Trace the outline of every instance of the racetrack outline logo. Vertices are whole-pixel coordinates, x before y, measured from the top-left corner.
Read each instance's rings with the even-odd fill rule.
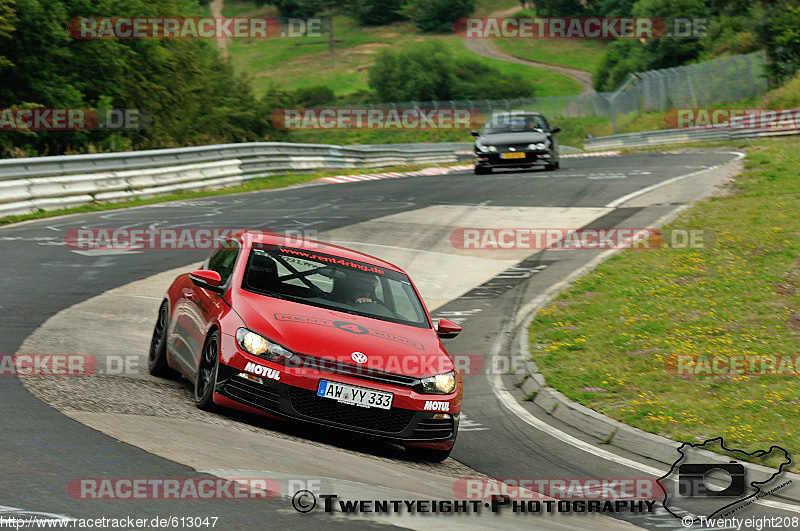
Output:
[[[771,482],[783,472],[784,467],[790,465],[792,462],[787,450],[777,445],[773,445],[767,450],[758,450],[749,453],[739,449],[732,449],[725,446],[723,437],[716,437],[707,440],[700,444],[694,444],[687,442],[682,443],[677,449],[680,456],[672,465],[668,472],[664,475],[657,479],[657,483],[664,493],[662,505],[671,515],[678,519],[682,520],[684,527],[690,527],[696,523],[698,524],[702,523],[703,519],[708,520],[729,508],[756,497],[762,492],[761,487]],[[680,517],[667,506],[669,496],[663,482],[666,478],[670,476],[681,461],[686,459],[686,455],[683,451],[685,447],[700,448],[718,441],[722,450],[729,452],[733,452],[752,457],[761,457],[770,454],[773,450],[778,450],[783,452],[786,461],[782,462],[776,473],[772,475],[764,481],[759,482],[757,481],[750,482],[749,485],[756,490],[753,494],[737,500],[722,507],[705,517],[700,517],[692,518],[692,522],[689,524],[689,516]]]

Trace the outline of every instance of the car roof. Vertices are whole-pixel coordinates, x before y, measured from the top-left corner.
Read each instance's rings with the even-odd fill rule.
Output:
[[[537,116],[544,117],[541,113],[533,111],[503,111],[497,112],[492,114],[492,119],[496,117],[518,117],[533,116]]]
[[[279,234],[266,231],[249,230],[240,232],[237,236],[245,247],[251,247],[255,244],[261,244],[272,245],[296,249],[301,249],[335,256],[340,258],[358,261],[371,265],[393,270],[398,272],[405,273],[402,269],[395,265],[373,256],[343,247],[315,240]]]

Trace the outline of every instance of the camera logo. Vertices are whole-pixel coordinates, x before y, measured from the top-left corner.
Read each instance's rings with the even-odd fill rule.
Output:
[[[745,466],[732,460],[729,464],[686,464],[679,466],[679,473],[678,486],[680,495],[686,497],[740,497],[745,493]],[[720,470],[722,476],[727,474],[730,478],[730,484],[724,489],[714,489],[709,485],[712,473]]]

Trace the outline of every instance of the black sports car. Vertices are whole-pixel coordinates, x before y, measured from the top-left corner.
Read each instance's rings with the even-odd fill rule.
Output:
[[[560,127],[552,127],[541,114],[533,112],[496,113],[484,127],[482,132],[472,131],[472,135],[476,137],[475,148],[475,174],[489,173],[495,168],[525,168],[542,167],[549,171],[559,168],[557,142],[554,134],[560,131]]]

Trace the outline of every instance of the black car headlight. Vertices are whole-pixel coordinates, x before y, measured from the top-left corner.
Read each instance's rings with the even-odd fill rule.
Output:
[[[528,145],[528,149],[533,150],[545,150],[547,146],[546,145],[545,143],[532,143]]]
[[[457,377],[455,371],[451,371],[446,373],[440,374],[434,376],[423,378],[416,387],[417,391],[424,394],[450,394],[455,391],[457,383]]]
[[[246,328],[238,328],[236,335],[237,342],[242,350],[256,356],[270,360],[274,360],[280,358],[288,359],[292,357],[292,352],[256,333]]]
[[[497,150],[496,146],[486,146],[482,144],[476,144],[476,149],[478,153],[483,153],[496,152]]]

